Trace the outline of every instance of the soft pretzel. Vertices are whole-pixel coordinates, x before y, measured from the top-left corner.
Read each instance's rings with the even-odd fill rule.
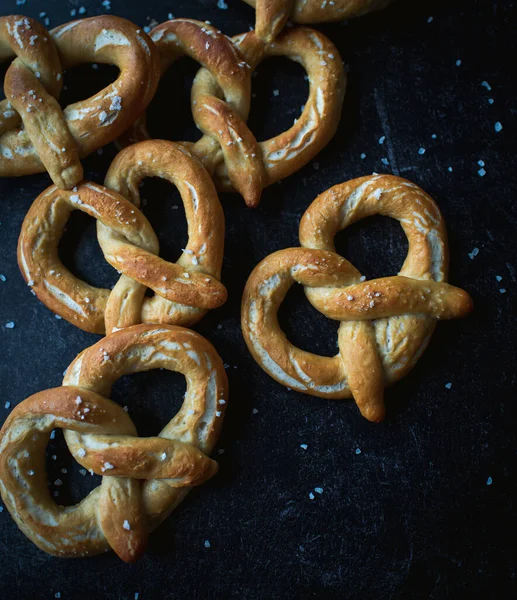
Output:
[[[208,457],[218,438],[228,397],[227,380],[222,361],[210,343],[198,334],[181,327],[138,325],[108,336],[79,354],[66,371],[62,386],[35,394],[15,407],[0,431],[0,489],[3,501],[20,528],[39,548],[51,554],[64,557],[92,555],[112,548],[124,561],[135,561],[145,549],[147,533],[161,523],[183,499],[192,485],[199,485],[215,474],[218,465]],[[156,437],[140,438],[128,414],[108,398],[113,383],[124,374],[161,368],[182,373],[187,378],[187,389],[181,409]],[[83,467],[103,476],[102,483],[77,505],[67,507],[56,505],[48,490],[45,468],[45,450],[51,431],[62,427],[70,452]]]
[[[159,68],[157,52],[147,35],[128,20],[112,16],[102,16],[74,21],[55,28],[50,33],[34,19],[16,15],[0,18],[0,61],[16,55],[6,74],[5,81],[6,99],[0,105],[2,117],[0,124],[0,176],[17,176],[48,171],[54,183],[60,188],[69,189],[82,180],[83,172],[79,158],[114,140],[128,128],[147,106],[155,92],[159,77]],[[61,91],[63,70],[85,62],[108,63],[116,65],[121,72],[115,81],[90,98],[72,104],[61,110],[57,100]]]
[[[465,291],[447,284],[448,254],[445,225],[437,206],[425,192],[411,182],[388,174],[360,178],[332,187],[317,198],[303,215],[300,226],[300,247],[281,250],[267,257],[254,269],[245,287],[242,304],[242,329],[248,348],[260,366],[279,383],[306,394],[327,398],[343,399],[353,396],[362,414],[371,421],[383,420],[385,412],[383,394],[384,387],[400,379],[412,368],[427,346],[437,320],[462,317],[472,310],[472,301]],[[399,275],[366,281],[351,263],[335,253],[334,236],[353,222],[377,214],[392,217],[401,223],[409,243],[408,254]],[[339,353],[332,358],[315,355],[297,348],[288,341],[278,324],[277,310],[293,282],[301,283],[311,304],[329,318],[340,321],[338,340]]]
[[[386,7],[392,0],[283,0],[243,0],[256,9],[256,31],[260,38],[267,40],[271,40],[281,31],[288,19],[300,24],[305,24],[338,21],[362,15]]]
[[[330,140],[336,131],[340,116],[346,85],[346,78],[340,56],[334,45],[319,32],[309,29],[291,29],[283,33],[273,43],[267,43],[258,38],[254,31],[229,39],[214,27],[191,19],[176,19],[158,25],[150,34],[160,53],[162,72],[175,60],[186,54],[202,64],[192,87],[191,104],[194,120],[204,135],[197,143],[188,145],[193,153],[198,156],[214,179],[217,189],[224,191],[238,191],[244,198],[247,205],[253,207],[257,205],[263,188],[291,174],[309,162]],[[258,142],[246,124],[250,108],[251,74],[262,60],[272,56],[285,56],[301,64],[307,72],[310,85],[310,94],[301,115],[290,129],[267,141]],[[142,116],[124,138],[126,143],[150,138]]]
[[[167,141],[153,140],[134,145],[122,151],[114,160],[106,177],[106,187],[86,181],[69,191],[52,186],[39,195],[24,218],[18,244],[18,262],[25,280],[39,299],[54,312],[84,330],[95,333],[108,332],[142,322],[188,325],[196,323],[209,309],[218,307],[226,301],[226,289],[219,281],[224,245],[224,216],[212,181],[200,162],[184,147]],[[169,263],[158,256],[158,240],[150,224],[139,208],[139,182],[148,175],[166,178],[178,188],[182,198],[188,223],[189,241],[177,263]],[[94,287],[78,279],[61,263],[57,252],[59,240],[72,210],[81,210],[98,220],[98,239],[107,261],[122,274],[112,291]],[[145,297],[146,288],[151,288],[156,296]]]

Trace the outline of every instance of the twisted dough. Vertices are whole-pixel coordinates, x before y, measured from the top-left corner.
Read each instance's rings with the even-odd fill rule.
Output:
[[[110,16],[102,16],[74,21],[56,28],[49,34],[41,24],[30,18],[16,15],[0,18],[0,60],[16,56],[6,73],[5,82],[6,99],[0,105],[2,117],[0,124],[0,176],[17,176],[48,171],[54,183],[60,188],[69,189],[78,183],[84,175],[79,159],[119,137],[145,109],[153,96],[159,79],[158,55],[149,37],[128,20]],[[62,111],[57,100],[61,91],[63,70],[85,62],[107,63],[116,65],[121,72],[115,81],[90,98],[71,104]]]
[[[208,458],[218,438],[228,397],[226,373],[217,352],[205,339],[190,330],[169,326],[137,325],[108,336],[79,354],[66,371],[62,386],[35,394],[18,405],[11,413],[0,431],[0,489],[3,501],[20,528],[39,548],[51,554],[64,557],[92,555],[112,548],[124,561],[135,561],[144,551],[148,532],[156,527],[183,500],[191,486],[203,483],[217,471],[217,463]],[[138,438],[135,427],[127,413],[108,398],[113,383],[124,374],[161,368],[179,372],[186,376],[187,390],[181,409],[155,438]],[[102,483],[77,505],[65,507],[56,505],[48,490],[45,468],[45,449],[51,432],[56,426],[63,429],[70,452],[83,467],[103,476]]]
[[[472,301],[465,291],[447,284],[448,255],[445,225],[437,206],[425,192],[409,181],[388,174],[360,178],[333,187],[319,196],[305,212],[300,225],[301,248],[281,250],[265,258],[253,271],[246,285],[243,297],[241,319],[243,333],[248,347],[258,364],[271,376],[284,385],[309,395],[339,399],[353,396],[363,416],[372,421],[381,421],[385,414],[383,388],[403,377],[415,364],[427,346],[437,320],[464,317],[472,308]],[[399,275],[366,281],[351,263],[335,253],[333,239],[336,233],[356,221],[376,214],[392,217],[400,222],[409,241],[408,254]],[[315,308],[330,318],[340,321],[338,336],[339,353],[332,358],[315,355],[292,346],[278,325],[277,311],[289,288],[295,281],[304,285],[307,298]]]
[[[229,39],[211,25],[190,19],[175,19],[158,25],[150,34],[160,53],[162,73],[178,58],[187,54],[203,66],[194,79],[191,96],[192,113],[197,126],[205,135],[194,144],[185,144],[202,162],[214,179],[217,189],[230,192],[239,192],[251,208],[258,205],[263,188],[292,174],[310,161],[332,138],[338,126],[346,85],[346,78],[340,56],[334,45],[323,35],[315,30],[304,28],[287,30],[272,42],[265,43],[252,31]],[[310,91],[301,115],[288,130],[269,140],[258,142],[246,124],[251,103],[251,75],[261,61],[272,56],[284,56],[301,64],[307,72]],[[143,116],[122,139],[125,144],[150,138]]]
[[[226,302],[226,289],[219,281],[224,245],[224,216],[213,183],[202,165],[186,148],[168,141],[152,140],[131,146],[120,153],[111,164],[105,182],[111,189],[86,181],[69,191],[52,186],[35,199],[23,222],[18,244],[18,262],[23,276],[33,292],[47,307],[82,329],[94,333],[108,332],[142,322],[165,323],[179,325],[193,325],[209,310]],[[168,262],[158,256],[159,247],[156,235],[149,222],[139,209],[140,203],[138,185],[146,176],[157,176],[167,179],[179,189],[184,204],[188,225],[189,241],[177,263]],[[81,210],[98,220],[98,239],[107,261],[123,275],[112,290],[97,288],[75,277],[61,262],[58,255],[58,244],[72,210]],[[145,297],[147,287],[154,291],[154,297]]]

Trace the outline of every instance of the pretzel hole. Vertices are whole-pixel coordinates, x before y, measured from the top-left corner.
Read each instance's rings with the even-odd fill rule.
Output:
[[[305,295],[303,286],[295,283],[289,290],[278,312],[279,325],[286,335],[289,341],[300,349],[324,356],[333,357],[338,353],[337,344],[339,323],[327,318],[312,306]]]
[[[80,279],[92,286],[111,289],[118,279],[119,275],[106,261],[97,240],[96,229],[96,220],[79,210],[74,210],[71,214],[58,247],[58,254],[65,267]]]
[[[115,382],[112,389],[111,398],[121,406],[127,406],[129,415],[137,427],[139,436],[144,437],[157,436],[160,432],[177,413],[182,405],[186,389],[186,378],[180,373],[174,372],[163,369],[137,373],[124,376]]]
[[[252,77],[252,91],[251,108],[248,123],[250,129],[259,141],[267,140],[291,128],[295,119],[299,118],[309,94],[309,83],[305,79],[306,73],[302,66],[287,58],[281,57],[273,57],[265,60],[258,66]]]
[[[49,441],[46,453],[46,469],[49,492],[53,500],[59,505],[66,506],[77,504],[83,499],[96,487],[101,484],[101,477],[94,474],[93,476],[76,461],[69,451],[61,429],[55,429],[54,438]]]
[[[397,220],[387,217],[376,215],[353,224],[337,234],[334,241],[337,252],[348,260],[368,279],[372,279],[390,276],[398,274],[407,255],[409,245],[405,233]]]
[[[152,138],[176,141],[189,141],[194,142],[200,139],[202,134],[197,128],[193,119],[190,104],[190,94],[194,78],[201,65],[189,57],[183,57],[172,64],[162,76],[155,95],[147,111],[147,124],[149,133]]]
[[[64,72],[63,77],[63,86],[59,101],[62,108],[79,101],[92,97],[117,79],[120,73],[118,67],[107,64],[87,63],[72,67]]]
[[[188,242],[188,230],[184,206],[180,195],[176,187],[168,181],[157,177],[143,179],[140,186],[140,194],[143,212],[151,224],[159,239],[160,257],[169,262],[176,262],[182,253]],[[152,290],[147,289],[147,295],[153,295]]]

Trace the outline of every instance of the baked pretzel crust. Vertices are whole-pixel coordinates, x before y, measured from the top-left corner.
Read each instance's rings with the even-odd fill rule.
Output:
[[[333,399],[354,398],[363,416],[372,421],[380,421],[385,417],[384,387],[400,379],[412,369],[428,344],[437,320],[463,317],[472,310],[472,301],[465,291],[447,284],[448,252],[445,224],[437,206],[425,192],[409,181],[388,174],[360,178],[332,187],[317,198],[303,215],[300,225],[300,247],[281,250],[265,258],[252,272],[244,290],[241,315],[242,330],[249,350],[259,365],[279,383],[306,394]],[[353,222],[376,214],[392,217],[400,221],[409,243],[408,255],[398,275],[366,281],[352,264],[337,254],[333,242],[334,236]],[[303,351],[290,343],[280,328],[276,312],[293,282],[304,284],[306,296],[314,307],[329,318],[340,321],[338,336],[338,355],[329,358]]]
[[[51,186],[34,201],[23,222],[18,244],[18,263],[23,276],[35,295],[52,311],[84,330],[94,333],[111,332],[140,322],[163,323],[187,326],[196,323],[211,309],[223,304],[227,297],[226,289],[219,281],[224,249],[224,216],[212,181],[200,162],[183,146],[166,141],[152,140],[128,147],[115,158],[106,177],[106,187],[86,181],[69,191]],[[122,274],[113,290],[94,287],[74,276],[62,263],[58,255],[58,244],[72,210],[80,210],[97,219],[98,240],[107,261]],[[140,210],[139,183],[147,176],[163,177],[177,187],[182,198],[188,223],[189,241],[177,263],[171,263],[159,257],[158,239],[148,220]],[[148,287],[154,291],[154,297],[144,296]]]
[[[0,104],[4,118],[0,124],[0,176],[19,176],[48,171],[54,183],[60,188],[69,189],[79,183],[84,175],[79,159],[112,141],[122,134],[146,108],[155,93],[159,78],[158,53],[148,36],[130,21],[109,15],[88,18],[70,22],[54,29],[49,33],[38,21],[18,15],[0,18],[0,60],[17,56],[8,69],[5,79],[6,100]],[[61,91],[63,70],[88,62],[115,64],[121,72],[115,81],[90,98],[72,104],[61,110],[57,100]]]
[[[92,555],[112,548],[123,560],[133,562],[144,552],[148,532],[167,517],[184,498],[192,486],[203,483],[217,472],[217,463],[208,458],[218,438],[228,397],[227,378],[221,359],[211,344],[199,335],[184,328],[169,326],[137,325],[108,336],[79,354],[66,371],[62,386],[33,395],[14,408],[0,431],[0,490],[3,501],[20,528],[40,549],[57,556],[68,557]],[[162,368],[182,373],[187,379],[187,389],[182,407],[156,437],[139,438],[128,414],[108,398],[113,383],[124,374]],[[102,484],[76,505],[65,507],[57,505],[49,493],[45,468],[45,449],[51,432],[56,426],[63,429],[70,452],[83,467],[103,476]]]

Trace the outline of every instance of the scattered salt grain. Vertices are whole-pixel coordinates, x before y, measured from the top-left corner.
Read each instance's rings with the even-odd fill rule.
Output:
[[[210,541],[209,540],[205,540],[204,543],[204,547],[207,548],[207,549],[211,547]]]
[[[128,520],[124,520],[123,525],[123,527],[124,529],[129,531],[131,528],[129,523]]]
[[[307,444],[300,444],[300,447],[305,450],[309,447],[308,446]]]
[[[13,329],[15,327],[15,323],[12,321],[5,323],[5,328],[9,329]]]
[[[447,382],[449,383],[445,384],[445,388],[450,390],[452,388],[452,384],[451,382]]]
[[[490,486],[493,482],[493,481],[492,477],[488,477],[486,483],[486,485]]]

